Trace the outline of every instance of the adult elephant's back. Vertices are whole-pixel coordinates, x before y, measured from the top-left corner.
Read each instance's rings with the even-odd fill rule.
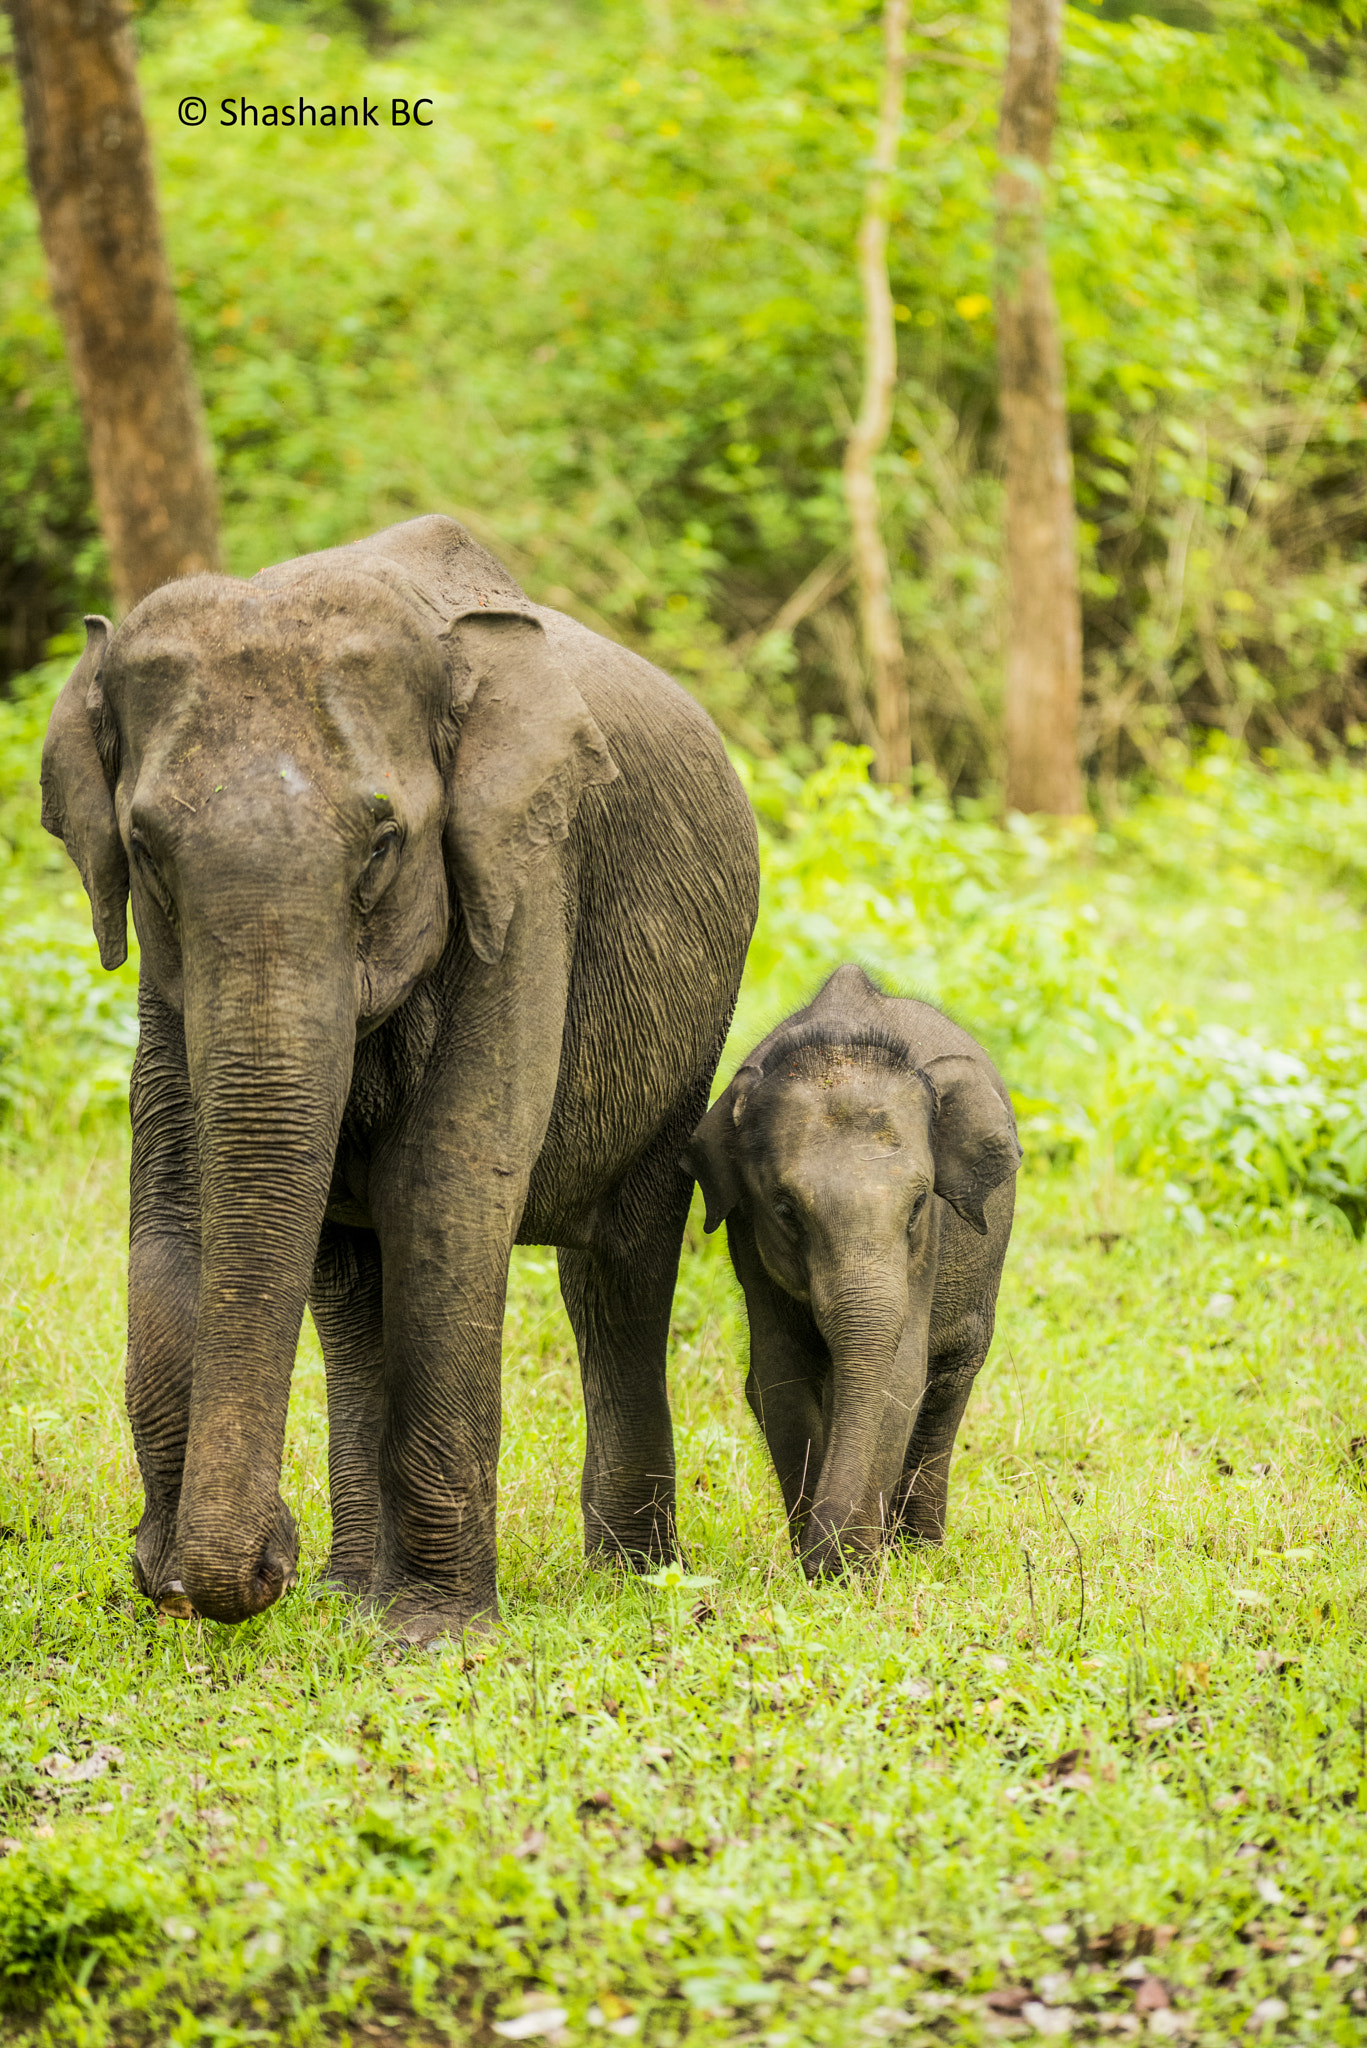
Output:
[[[535,608],[550,642],[605,738],[619,772],[612,782],[586,790],[570,836],[569,892],[575,918],[569,997],[555,1110],[529,1194],[521,1241],[571,1243],[630,1236],[630,1219],[611,1216],[603,1202],[634,1161],[651,1151],[673,1166],[706,1099],[728,1032],[758,906],[759,872],[754,815],[715,726],[694,700],[660,669],[561,614]]]

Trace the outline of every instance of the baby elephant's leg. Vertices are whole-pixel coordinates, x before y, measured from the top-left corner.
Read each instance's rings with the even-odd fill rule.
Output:
[[[905,1457],[897,1504],[897,1532],[906,1541],[941,1543],[946,1529],[948,1476],[955,1438],[983,1356],[975,1355],[965,1360],[932,1360],[925,1390]]]

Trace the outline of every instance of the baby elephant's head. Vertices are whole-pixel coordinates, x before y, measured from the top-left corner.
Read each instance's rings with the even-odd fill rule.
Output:
[[[747,1063],[695,1131],[683,1161],[704,1190],[708,1231],[728,1217],[746,1224],[769,1282],[808,1308],[830,1362],[821,1396],[823,1444],[802,1546],[809,1571],[838,1568],[843,1554],[875,1547],[885,1526],[925,1378],[927,1333],[941,1247],[942,1201],[982,1237],[987,1235],[986,1196],[1016,1171],[1020,1155],[1008,1104],[987,1060],[954,1052],[917,1065],[905,1047],[872,1034],[833,1041],[802,1030],[768,1049],[762,1064]]]
[[[938,1194],[981,1236],[988,1230],[983,1202],[991,1189],[1015,1172],[1020,1157],[1010,1113],[986,1061],[956,1052],[916,1066],[903,1047],[874,1035],[835,1041],[802,1035],[773,1047],[761,1065],[747,1063],[696,1130],[683,1162],[703,1186],[709,1232],[739,1206],[748,1213],[765,1266],[778,1286],[812,1305],[820,1323],[822,1298],[853,1261],[865,1271],[914,1256],[929,1234],[934,1214],[930,1194]]]

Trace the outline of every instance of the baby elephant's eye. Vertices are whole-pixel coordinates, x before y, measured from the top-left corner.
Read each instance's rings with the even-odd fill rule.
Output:
[[[785,1225],[790,1226],[797,1221],[797,1207],[788,1196],[780,1195],[774,1198],[771,1206],[774,1217]]]

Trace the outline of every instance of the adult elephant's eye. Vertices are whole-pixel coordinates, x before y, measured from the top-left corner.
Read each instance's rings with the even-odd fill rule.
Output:
[[[922,1188],[917,1195],[912,1207],[908,1223],[908,1233],[912,1232],[923,1215],[928,1200],[929,1192],[928,1188]]]
[[[773,1215],[781,1224],[790,1229],[796,1224],[798,1214],[796,1206],[790,1198],[780,1194],[774,1198],[771,1205]]]
[[[357,884],[357,898],[362,910],[369,912],[395,875],[403,835],[400,826],[393,822],[385,822],[375,834],[370,852]]]

